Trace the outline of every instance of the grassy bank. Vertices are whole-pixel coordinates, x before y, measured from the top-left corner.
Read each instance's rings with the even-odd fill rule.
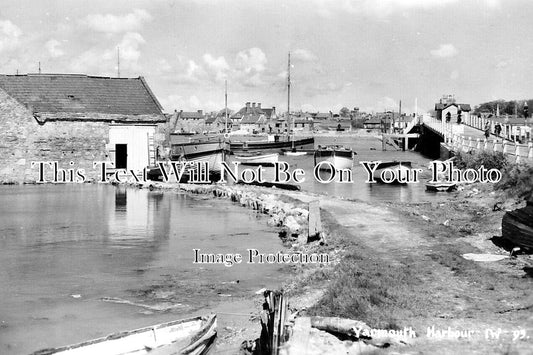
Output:
[[[469,156],[458,161],[462,168],[476,168],[485,161],[488,167],[500,168],[504,177],[497,185],[479,184],[467,185],[449,196],[448,202],[406,203],[373,203],[370,207],[356,201],[323,201],[322,216],[328,244],[325,248],[340,257],[337,264],[299,279],[300,286],[292,287],[295,291],[319,288],[323,291],[307,310],[308,315],[335,316],[363,321],[372,328],[387,329],[399,329],[412,326],[419,336],[418,341],[408,351],[449,354],[460,353],[528,353],[533,337],[533,296],[531,292],[533,280],[523,269],[533,263],[533,258],[527,255],[520,255],[516,258],[507,258],[499,262],[483,263],[465,259],[462,255],[468,253],[509,255],[507,251],[493,243],[493,238],[501,236],[501,220],[506,209],[522,208],[523,198],[531,196],[533,173],[532,166],[500,164],[495,156],[487,155],[482,157]],[[443,341],[425,335],[430,325],[442,329],[472,330],[474,335],[471,339],[454,339]],[[484,333],[488,329],[502,329],[504,335],[497,339],[486,339]],[[522,329],[529,334],[529,339],[513,340],[510,333]],[[494,209],[495,204],[503,209]]]

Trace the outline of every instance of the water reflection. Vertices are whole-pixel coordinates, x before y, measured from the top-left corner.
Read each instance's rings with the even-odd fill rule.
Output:
[[[219,265],[196,265],[192,263],[193,248],[222,253],[245,253],[247,248],[257,248],[267,253],[284,250],[275,232],[266,228],[265,222],[248,209],[235,208],[230,201],[214,200],[205,201],[198,197],[104,185],[66,185],[14,186],[0,186],[0,318],[0,354],[14,354],[29,353],[40,348],[62,345],[100,336],[119,330],[130,329],[179,318],[177,314],[145,314],[135,307],[103,302],[103,297],[117,297],[142,303],[144,291],[171,280],[167,287],[173,287],[174,301],[187,306],[186,311],[198,309],[221,299],[213,290],[225,285],[232,285],[235,280],[241,281],[231,292],[236,296],[279,284],[279,265],[239,265],[229,268]]]

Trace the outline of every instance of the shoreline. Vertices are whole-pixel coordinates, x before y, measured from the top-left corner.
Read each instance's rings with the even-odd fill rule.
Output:
[[[483,353],[508,350],[524,354],[533,340],[533,319],[530,315],[533,299],[527,292],[533,285],[532,278],[527,278],[522,268],[533,260],[528,254],[495,262],[481,263],[463,259],[461,255],[467,253],[487,253],[505,255],[505,251],[490,241],[491,236],[500,235],[499,227],[505,209],[522,208],[523,201],[506,200],[502,193],[493,192],[489,186],[480,184],[466,185],[459,191],[450,194],[446,202],[407,203],[351,200],[308,192],[292,192],[255,186],[237,185],[196,185],[149,182],[145,184],[122,184],[134,188],[153,189],[177,193],[200,194],[213,199],[225,199],[268,216],[267,225],[278,230],[280,237],[289,250],[308,253],[317,252],[329,254],[331,263],[327,264],[290,265],[291,278],[279,286],[287,292],[291,311],[302,316],[336,316],[364,321],[371,329],[395,329],[412,328],[417,335],[408,346],[395,344],[390,350],[402,352],[443,353]],[[260,332],[258,317],[262,295],[251,294],[244,296],[222,298],[201,312],[218,312],[220,316],[218,350],[223,351],[237,349],[244,340],[256,339]],[[301,237],[307,229],[308,202],[320,200],[324,239],[309,243]],[[484,331],[505,331],[499,339],[486,339]],[[523,329],[528,339],[512,340],[512,333]],[[492,211],[492,205],[501,200],[503,211]],[[359,308],[354,308],[354,298]]]

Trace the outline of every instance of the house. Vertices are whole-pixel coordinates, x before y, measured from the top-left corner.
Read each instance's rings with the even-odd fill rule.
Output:
[[[240,122],[240,130],[244,130],[250,133],[262,133],[267,132],[267,120],[265,114],[254,114],[250,113],[245,115]]]
[[[231,110],[227,109],[227,120],[226,117],[226,109],[219,110],[220,111],[210,115],[205,119],[205,124],[206,128],[210,131],[217,131],[221,132],[225,131],[227,125],[228,131],[231,131],[232,126],[232,122],[230,118],[231,114]]]
[[[268,133],[273,133],[278,134],[287,133],[289,128],[289,124],[286,119],[282,116],[278,116],[277,118],[271,119],[268,123]]]
[[[32,167],[32,162],[43,162],[42,167],[48,181],[53,174],[54,162],[57,162],[57,169],[61,169],[58,181],[70,182],[71,174],[65,171],[72,169],[76,182],[102,177],[92,162],[105,161],[114,168],[138,170],[155,163],[157,150],[166,144],[167,132],[167,119],[162,112],[162,108],[143,77],[133,78],[116,78],[71,74],[27,74],[23,75],[0,75],[0,180],[16,182],[38,181],[40,168],[38,163]],[[77,172],[85,177],[76,176]]]
[[[182,110],[179,113],[178,118],[179,120],[188,121],[190,120],[195,121],[204,120],[205,118],[205,114],[204,116],[203,110],[198,110],[195,112],[186,112]]]
[[[381,130],[383,128],[384,124],[384,120],[380,117],[372,117],[364,122],[363,125],[364,129],[377,129]]]
[[[302,118],[304,119],[295,119],[294,122],[294,129],[297,131],[313,131],[314,127],[314,122],[312,119],[308,119]]]
[[[328,119],[333,118],[332,112],[326,113],[322,113],[318,112],[313,114],[313,119],[318,120],[324,120]]]
[[[279,121],[280,119],[276,112],[276,107],[268,108],[263,108],[260,103],[250,102],[246,102],[245,106],[230,116],[233,130],[237,129],[250,131],[260,132],[281,133],[283,128]],[[243,124],[243,119],[244,121],[244,127]]]
[[[451,122],[458,123],[465,122],[470,116],[471,108],[469,104],[462,104],[456,103],[456,98],[452,95],[444,95],[439,102],[435,104],[436,118],[439,120],[444,120],[447,122]]]

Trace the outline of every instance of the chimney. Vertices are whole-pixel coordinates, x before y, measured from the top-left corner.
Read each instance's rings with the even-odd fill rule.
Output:
[[[246,102],[246,112],[247,114],[250,110],[250,102]]]
[[[252,108],[255,108],[256,107],[256,103],[254,101],[252,104]]]
[[[257,106],[260,110],[261,108],[261,103],[257,103]]]
[[[197,110],[197,112],[201,115],[203,115],[203,110]]]

